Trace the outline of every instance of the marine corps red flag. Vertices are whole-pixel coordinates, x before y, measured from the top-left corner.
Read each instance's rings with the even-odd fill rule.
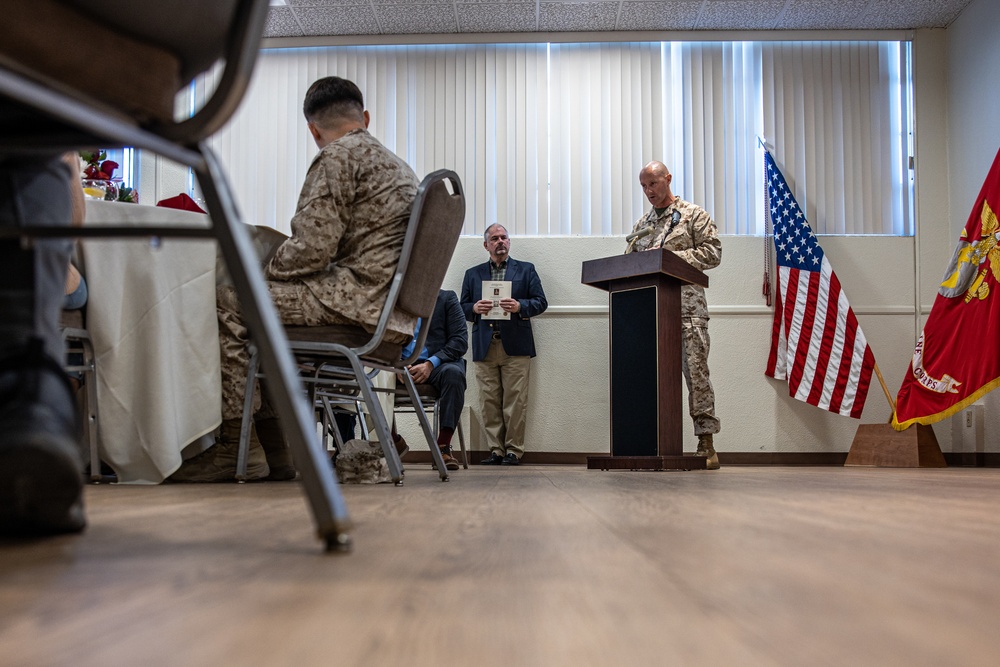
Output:
[[[933,424],[961,410],[1000,385],[1000,280],[1000,232],[996,212],[1000,210],[1000,152],[998,152],[965,227],[961,233],[958,246],[941,283],[934,305],[917,343],[906,375],[899,391],[892,425],[897,430],[903,430],[914,423]]]

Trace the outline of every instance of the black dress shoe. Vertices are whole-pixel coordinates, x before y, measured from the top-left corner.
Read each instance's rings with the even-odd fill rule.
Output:
[[[489,458],[485,459],[480,462],[481,465],[500,465],[504,462],[504,458],[496,452],[492,452]]]
[[[36,338],[22,350],[11,350],[13,354],[0,362],[0,534],[25,535],[53,534],[80,532],[85,526],[82,499],[82,462],[78,445],[78,424],[75,403],[69,382],[58,363],[44,354],[41,343]]]
[[[509,453],[502,459],[501,464],[506,465],[516,466],[520,464],[518,457],[512,453]]]
[[[398,440],[395,440],[394,443],[398,455],[401,460],[409,451],[409,448],[407,443],[402,436],[398,436]]]

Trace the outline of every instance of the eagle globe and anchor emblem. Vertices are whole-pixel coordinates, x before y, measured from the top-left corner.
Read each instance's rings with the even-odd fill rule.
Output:
[[[965,230],[963,229],[961,240],[939,289],[939,294],[949,298],[954,298],[965,294],[964,301],[967,305],[975,298],[985,300],[991,292],[990,286],[985,280],[988,271],[992,273],[995,280],[1000,284],[1000,225],[995,214],[987,202],[984,202],[981,217],[981,239],[969,243]]]
[[[989,297],[992,289],[986,280],[987,272],[992,273],[994,280],[1000,283],[1000,225],[988,202],[984,202],[981,217],[981,238],[970,242],[964,229],[958,246],[939,289],[939,294],[947,298],[964,297],[964,304],[970,304],[974,300],[983,301]],[[923,332],[917,342],[913,355],[912,370],[914,377],[921,386],[936,393],[957,393],[961,382],[946,374],[939,378],[932,377],[923,366],[924,338]]]

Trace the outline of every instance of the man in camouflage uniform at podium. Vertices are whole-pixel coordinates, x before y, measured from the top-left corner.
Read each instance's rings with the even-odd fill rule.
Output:
[[[662,248],[669,250],[698,270],[704,271],[720,265],[722,249],[716,225],[709,214],[701,207],[674,195],[671,190],[672,175],[663,163],[654,161],[646,165],[639,173],[639,180],[645,196],[654,207],[634,224],[633,235],[651,230],[633,239],[625,252],[634,252]],[[704,287],[687,284],[681,287],[681,319],[683,350],[682,367],[689,394],[689,411],[698,441],[697,455],[706,456],[708,469],[719,469],[719,464],[712,436],[720,431],[720,423],[715,414],[715,397],[709,374],[708,360],[710,341],[707,327],[709,319]]]

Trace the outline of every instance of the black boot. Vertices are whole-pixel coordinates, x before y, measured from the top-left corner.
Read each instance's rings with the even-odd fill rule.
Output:
[[[82,499],[82,463],[79,445],[79,421],[70,383],[61,366],[45,354],[41,339],[32,339],[27,344],[8,351],[8,356],[0,361],[0,534],[48,534],[78,532],[85,527]]]
[[[290,450],[284,438],[278,419],[273,417],[261,419],[255,422],[255,428],[266,458],[270,472],[266,479],[273,481],[286,481],[295,479],[297,472],[294,466]]]

